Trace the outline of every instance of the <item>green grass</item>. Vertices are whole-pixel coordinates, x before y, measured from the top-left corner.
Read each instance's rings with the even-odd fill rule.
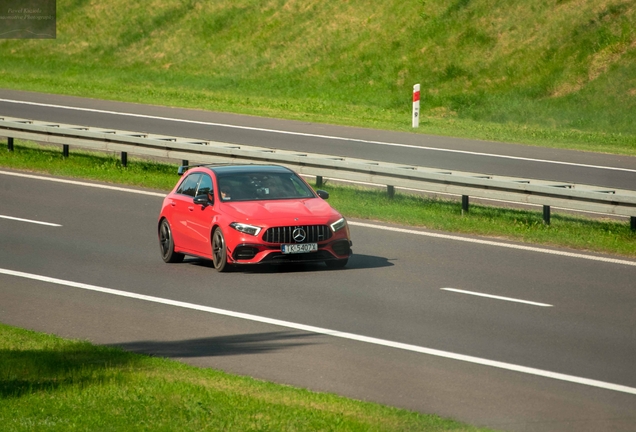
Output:
[[[430,198],[410,194],[398,193],[391,200],[384,191],[326,183],[322,188],[330,192],[329,203],[347,217],[390,222],[445,231],[509,239],[524,242],[636,257],[636,233],[630,230],[629,222],[605,219],[576,217],[552,212],[551,225],[544,225],[541,211],[526,211],[471,204],[470,213],[462,215],[460,202]],[[133,158],[129,158],[128,167],[122,167],[118,156],[72,150],[69,158],[64,159],[60,148],[53,146],[44,147],[16,140],[14,152],[9,152],[6,146],[0,147],[0,166],[10,168],[138,186],[165,191],[171,190],[178,178],[176,174],[177,166]]]
[[[396,130],[409,131],[412,85],[422,84],[422,118],[418,132],[632,155],[636,155],[636,5],[626,0],[531,0],[526,2],[482,0],[439,0],[385,1],[369,9],[367,1],[223,0],[214,2],[165,0],[90,2],[82,0],[57,1],[57,40],[0,40],[0,87],[127,101]]]
[[[192,367],[170,360],[139,355],[114,348],[94,346],[85,341],[69,340],[0,324],[0,423],[3,431],[175,431],[398,431],[471,431],[484,430],[446,419],[349,399],[330,394],[320,393],[228,374],[220,371]]]

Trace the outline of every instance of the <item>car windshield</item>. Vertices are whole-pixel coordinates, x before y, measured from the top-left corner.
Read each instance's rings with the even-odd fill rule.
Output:
[[[316,197],[312,191],[298,176],[293,173],[287,172],[276,173],[268,172],[252,172],[248,173],[235,173],[218,176],[218,185],[222,201],[242,201],[265,200],[290,199],[311,198]]]

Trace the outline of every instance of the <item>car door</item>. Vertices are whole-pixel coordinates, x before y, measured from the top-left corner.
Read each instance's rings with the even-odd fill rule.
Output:
[[[196,193],[202,173],[191,173],[186,176],[181,183],[176,192],[172,197],[170,204],[172,207],[172,228],[174,241],[177,249],[190,252],[196,251],[193,248],[193,236],[191,233],[192,228],[188,226],[188,222],[191,218],[190,213],[194,211],[194,204],[193,200]]]
[[[211,178],[207,173],[202,173],[198,185],[195,196],[208,196],[209,200],[208,204],[194,204],[188,213],[187,223],[189,235],[191,236],[190,240],[193,250],[198,254],[204,256],[211,256],[211,228],[216,212],[213,203],[214,198],[213,193],[213,183]]]

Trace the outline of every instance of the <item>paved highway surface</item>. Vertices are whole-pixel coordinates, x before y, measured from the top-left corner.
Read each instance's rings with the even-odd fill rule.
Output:
[[[208,263],[192,259],[178,265],[166,265],[160,260],[155,227],[162,192],[137,193],[27,177],[2,169],[0,187],[0,322],[179,359],[194,364],[440,415],[504,430],[535,431],[636,430],[636,292],[634,261],[515,246],[511,243],[489,243],[468,237],[444,236],[422,230],[352,221],[355,254],[343,271],[328,271],[322,266],[306,266],[295,270],[247,269],[218,275]],[[454,169],[633,188],[636,165],[634,158],[340,127],[0,90],[0,115],[4,115],[359,157]]]
[[[4,169],[0,175],[0,322],[179,359],[189,363],[444,416],[504,430],[529,431],[634,430],[636,423],[636,325],[634,281],[636,262],[599,256],[558,255],[559,251],[509,248],[512,243],[491,244],[467,237],[432,237],[428,231],[351,221],[355,254],[344,271],[329,271],[321,264],[282,271],[254,267],[219,275],[208,263],[193,259],[175,266],[161,262],[155,224],[163,194],[150,191],[144,194],[31,178]],[[447,288],[494,296],[486,297],[452,291]]]

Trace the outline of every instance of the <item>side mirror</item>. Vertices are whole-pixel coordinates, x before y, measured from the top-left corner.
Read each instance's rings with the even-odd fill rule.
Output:
[[[329,193],[323,190],[317,190],[316,192],[319,197],[325,200],[329,198]]]
[[[197,195],[193,200],[194,204],[205,206],[212,204],[214,202],[209,199],[207,194]]]

